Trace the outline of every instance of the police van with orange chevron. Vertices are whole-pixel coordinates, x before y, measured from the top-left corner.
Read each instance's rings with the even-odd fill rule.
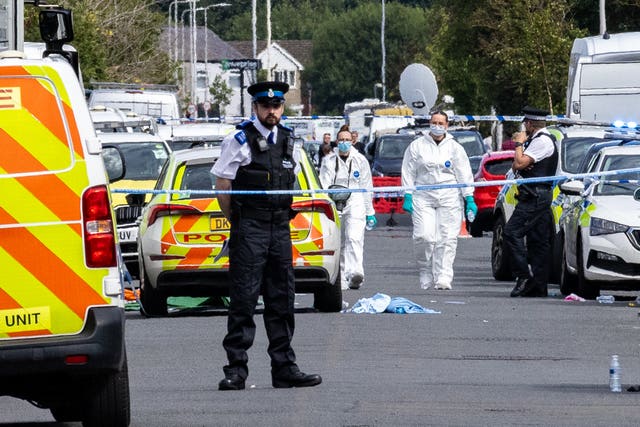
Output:
[[[77,421],[94,426],[128,426],[130,419],[129,388],[124,336],[124,302],[123,273],[108,185],[110,180],[122,178],[125,166],[122,156],[115,153],[108,177],[102,157],[103,149],[96,135],[78,76],[77,57],[62,47],[73,39],[71,11],[56,7],[41,7],[39,17],[41,37],[46,41],[45,58],[27,58],[22,49],[23,2],[0,0],[3,10],[1,28],[10,29],[0,44],[0,142],[3,152],[0,158],[0,311],[0,396],[14,396],[49,410],[57,422]]]

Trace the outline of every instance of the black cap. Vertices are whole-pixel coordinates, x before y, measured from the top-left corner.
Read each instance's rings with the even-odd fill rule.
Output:
[[[525,106],[522,110],[524,116],[524,120],[542,121],[546,121],[546,117],[550,114],[548,111],[528,106]]]
[[[279,105],[285,102],[284,94],[289,90],[289,84],[282,82],[269,81],[267,82],[259,82],[248,87],[248,93],[253,96],[252,101],[257,102],[266,103]]]

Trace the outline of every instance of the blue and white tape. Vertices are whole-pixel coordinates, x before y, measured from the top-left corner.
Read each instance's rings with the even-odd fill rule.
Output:
[[[190,194],[207,195],[230,194],[259,195],[278,194],[298,195],[344,193],[372,193],[379,194],[379,197],[393,197],[402,196],[405,192],[425,191],[443,189],[455,189],[471,187],[480,187],[549,182],[555,183],[567,180],[589,178],[606,177],[634,173],[640,173],[640,168],[635,168],[601,172],[561,175],[532,178],[523,178],[463,183],[452,183],[419,185],[411,187],[396,186],[365,188],[345,188],[323,189],[258,191],[254,190],[151,190],[129,189],[112,189],[112,193],[141,194]],[[608,181],[608,182],[631,183],[640,185],[640,180],[622,180]]]

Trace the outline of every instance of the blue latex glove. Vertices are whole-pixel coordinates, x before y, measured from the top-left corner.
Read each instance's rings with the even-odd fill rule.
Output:
[[[376,227],[377,223],[377,219],[376,219],[375,215],[367,215],[366,218],[367,229],[371,230]]]
[[[403,210],[409,213],[413,213],[412,194],[407,192],[404,196],[403,207],[402,205]]]
[[[466,207],[466,211],[467,217],[469,217],[469,213],[472,212],[474,217],[477,215],[478,209],[474,199],[472,195],[465,197]]]

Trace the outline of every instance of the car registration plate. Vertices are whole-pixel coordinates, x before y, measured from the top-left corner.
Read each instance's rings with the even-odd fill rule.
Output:
[[[230,230],[230,223],[225,217],[215,216],[211,216],[210,219],[210,230],[213,231],[219,231]]]
[[[128,243],[135,242],[137,241],[138,233],[138,227],[131,227],[127,228],[118,228],[118,232],[119,240],[122,243]]]

